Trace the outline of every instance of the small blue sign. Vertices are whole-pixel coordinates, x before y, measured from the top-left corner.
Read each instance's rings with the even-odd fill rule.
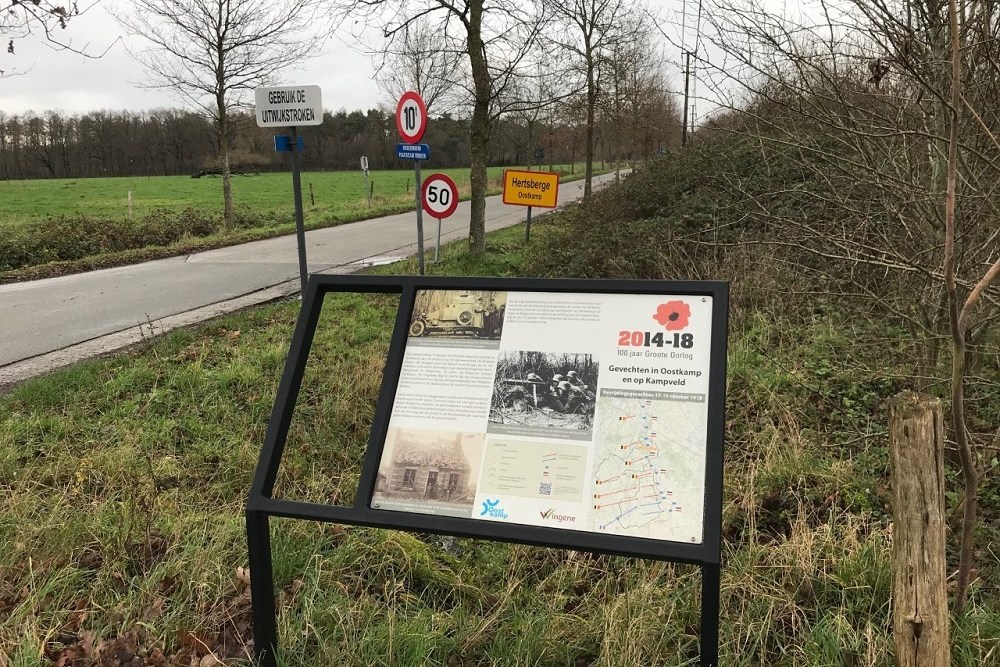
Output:
[[[275,135],[274,140],[275,150],[278,152],[291,152],[291,136]],[[304,137],[298,135],[297,140],[298,151],[303,153],[304,147]]]
[[[426,144],[413,144],[397,143],[397,157],[400,159],[427,160],[430,154],[430,147]]]

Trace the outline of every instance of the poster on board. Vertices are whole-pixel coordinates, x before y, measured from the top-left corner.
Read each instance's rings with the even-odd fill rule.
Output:
[[[371,502],[373,509],[415,512],[698,544],[703,542],[712,303],[710,296],[572,293],[441,289],[418,291]]]

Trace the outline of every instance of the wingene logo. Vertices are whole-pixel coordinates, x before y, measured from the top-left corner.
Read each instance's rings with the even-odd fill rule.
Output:
[[[550,508],[544,512],[540,512],[540,515],[543,520],[547,520],[559,522],[568,522],[572,523],[576,521],[576,516],[561,514],[556,514],[554,508]]]

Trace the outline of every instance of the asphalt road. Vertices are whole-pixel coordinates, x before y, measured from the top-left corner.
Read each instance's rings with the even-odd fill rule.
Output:
[[[256,293],[260,302],[295,291],[298,286],[298,265],[295,235],[291,235],[179,257],[49,279],[0,286],[0,385],[111,348],[95,345],[76,355],[62,356],[50,363],[35,363],[30,371],[19,372],[14,368],[74,346],[132,329],[141,335],[143,329],[156,333],[172,327],[164,324],[182,313],[206,313],[183,319],[185,324],[251,304]],[[412,212],[307,232],[306,241],[309,272],[349,273],[376,262],[400,258],[416,252],[416,214]],[[525,219],[525,207],[503,205],[500,196],[488,197],[486,217],[488,231],[520,223]],[[467,237],[470,203],[462,201],[455,214],[442,223],[442,242]],[[559,201],[561,205],[582,197],[582,180],[560,186]],[[432,259],[437,229],[437,220],[424,215],[425,250]],[[594,178],[597,185],[616,177],[612,174]]]

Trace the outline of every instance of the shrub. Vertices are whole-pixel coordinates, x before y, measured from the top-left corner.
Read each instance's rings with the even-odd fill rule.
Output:
[[[157,210],[136,220],[124,218],[100,218],[81,215],[71,216],[53,216],[37,223],[13,228],[7,236],[0,239],[0,272],[56,261],[76,260],[97,255],[147,247],[166,246],[188,237],[206,237],[221,231],[221,221],[218,216],[208,215],[193,207],[180,212]]]

